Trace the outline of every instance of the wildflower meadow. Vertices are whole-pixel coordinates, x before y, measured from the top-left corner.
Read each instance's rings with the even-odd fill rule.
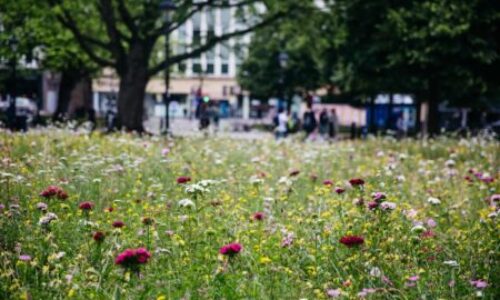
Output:
[[[51,129],[22,134],[0,133],[0,299],[403,299],[500,299],[499,173],[500,149],[498,141],[484,137],[463,139],[442,137],[431,140],[396,140],[389,138],[375,138],[364,141],[344,141],[331,144],[265,140],[236,140],[220,138],[178,138],[140,137],[126,134],[102,135]]]

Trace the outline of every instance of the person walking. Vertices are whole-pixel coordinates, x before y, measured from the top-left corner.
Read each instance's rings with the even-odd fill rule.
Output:
[[[277,118],[276,137],[277,140],[284,139],[287,135],[287,133],[288,117],[284,109],[285,108],[279,108]]]
[[[335,109],[331,109],[331,112],[329,118],[329,136],[331,140],[334,140],[336,137],[338,133],[338,117]]]
[[[307,105],[307,109],[304,114],[303,117],[303,130],[304,130],[306,134],[305,139],[307,139],[316,128],[317,126],[317,122],[314,111],[312,109],[312,105],[313,104],[309,103]]]
[[[327,110],[325,108],[320,112],[319,119],[319,132],[321,136],[324,140],[326,140],[329,132],[329,118]]]

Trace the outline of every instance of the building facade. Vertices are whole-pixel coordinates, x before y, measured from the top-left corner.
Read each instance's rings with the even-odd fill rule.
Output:
[[[208,97],[220,105],[222,117],[241,116],[245,111],[244,107],[248,100],[244,98],[236,80],[238,69],[246,53],[246,46],[250,41],[250,35],[245,35],[219,44],[197,57],[191,58],[173,67],[171,76],[169,92],[171,96],[170,117],[185,117],[192,116],[195,112],[197,103],[201,97]],[[170,35],[170,47],[174,53],[183,53],[203,43],[212,36],[218,36],[244,28],[245,25],[237,21],[235,8],[217,8],[197,13]],[[97,113],[104,113],[111,103],[115,102],[119,86],[118,77],[110,70],[104,70],[102,76],[94,80],[93,88],[94,94],[94,107]],[[160,116],[164,114],[164,107],[162,101],[162,96],[165,90],[163,75],[159,74],[151,79],[147,87],[146,104],[146,112],[148,116]],[[159,52],[157,57],[162,60],[165,53]]]

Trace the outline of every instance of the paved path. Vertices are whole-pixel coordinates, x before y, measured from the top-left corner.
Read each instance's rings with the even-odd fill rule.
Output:
[[[208,131],[209,135],[239,139],[273,139],[273,134],[269,132],[257,131],[258,130],[246,131],[244,129],[244,125],[249,125],[259,123],[253,120],[231,119],[222,119],[219,124],[219,128],[215,133],[213,126],[210,127]],[[200,137],[205,134],[198,129],[199,125],[199,121],[195,119],[190,120],[188,119],[174,119],[170,121],[171,131],[174,136],[187,136]],[[158,135],[160,131],[160,119],[151,119],[146,124],[147,130]]]

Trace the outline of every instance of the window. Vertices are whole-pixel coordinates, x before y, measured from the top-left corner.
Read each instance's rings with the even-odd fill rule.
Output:
[[[213,63],[209,63],[207,64],[206,73],[209,74],[214,74],[214,65]]]
[[[229,65],[227,63],[223,63],[221,66],[221,73],[224,74],[228,74],[229,72]]]
[[[195,63],[193,63],[193,73],[202,73],[202,70],[201,63],[197,62]]]
[[[179,63],[177,67],[178,68],[178,72],[181,73],[185,73],[186,69],[186,64],[184,63]]]
[[[197,29],[195,30],[193,30],[193,42],[192,40],[193,45],[197,46],[201,44],[201,30]]]

